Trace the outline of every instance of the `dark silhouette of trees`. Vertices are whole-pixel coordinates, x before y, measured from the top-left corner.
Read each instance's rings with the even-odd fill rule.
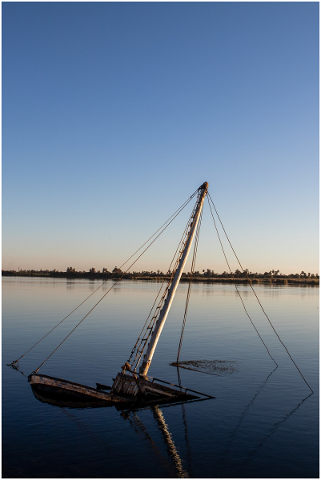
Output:
[[[115,267],[112,272],[114,276],[115,275],[120,275],[122,274],[122,270],[116,266]]]
[[[154,271],[128,272],[126,273],[116,266],[115,266],[111,273],[106,267],[96,271],[95,267],[90,268],[89,271],[78,271],[73,267],[69,266],[65,271],[51,270],[22,270],[20,267],[18,271],[12,270],[2,270],[2,276],[33,276],[67,278],[79,278],[102,279],[106,280],[111,279],[121,279],[150,280],[168,278],[172,275],[170,269],[164,274],[161,270]],[[314,285],[319,285],[319,273],[305,273],[302,269],[301,273],[292,273],[287,275],[280,273],[280,270],[272,270],[261,273],[257,272],[253,273],[246,269],[242,271],[239,268],[232,272],[215,273],[212,269],[203,269],[202,272],[198,271],[194,271],[192,277],[193,281],[207,281],[212,282],[216,281],[231,282],[247,282],[249,278],[254,283],[262,282],[277,283],[288,283],[289,280],[293,283],[304,283]],[[189,281],[191,274],[189,271],[182,274],[182,281]]]

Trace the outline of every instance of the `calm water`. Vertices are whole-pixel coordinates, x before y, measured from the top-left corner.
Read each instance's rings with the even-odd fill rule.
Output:
[[[126,413],[110,408],[68,409],[42,403],[35,398],[25,376],[5,365],[20,356],[94,290],[100,283],[82,280],[3,278],[3,321],[2,325],[3,361],[2,387],[3,407],[2,435],[3,445],[3,477],[95,477],[231,477],[273,478],[291,477],[318,477],[318,433],[318,299],[319,289],[314,287],[257,286],[256,291],[275,328],[315,393],[311,393],[276,337],[248,287],[239,287],[251,317],[279,367],[273,372],[275,366],[246,315],[233,285],[193,284],[188,317],[180,360],[223,360],[236,362],[237,372],[218,376],[180,369],[181,385],[216,396],[213,400],[156,408],[148,408]],[[158,290],[158,283],[123,281],[117,285],[42,368],[39,372],[94,386],[98,382],[110,385],[114,376],[127,359],[148,314]],[[176,359],[188,285],[180,285],[149,372],[151,376],[178,384],[177,370],[168,364]],[[27,375],[36,369],[95,303],[111,284],[107,284],[40,344],[20,361],[20,369]]]

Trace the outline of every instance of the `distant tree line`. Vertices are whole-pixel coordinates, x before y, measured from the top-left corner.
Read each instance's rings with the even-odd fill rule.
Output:
[[[145,280],[162,279],[170,276],[170,271],[164,272],[159,270],[155,271],[128,272],[126,273],[116,266],[111,272],[105,267],[98,271],[93,267],[86,271],[78,271],[74,268],[70,266],[65,271],[51,270],[25,270],[19,269],[18,271],[12,270],[2,270],[2,276],[41,276],[46,277],[69,278],[111,279],[140,279]],[[192,281],[228,281],[243,282],[251,279],[252,283],[263,281],[279,283],[286,283],[289,281],[304,283],[319,284],[319,275],[316,273],[307,273],[303,271],[300,273],[283,274],[278,270],[271,270],[263,273],[251,272],[247,269],[242,271],[238,269],[231,273],[226,271],[219,273],[209,269],[193,272],[192,277]],[[188,281],[191,277],[191,273],[182,273],[182,281]]]

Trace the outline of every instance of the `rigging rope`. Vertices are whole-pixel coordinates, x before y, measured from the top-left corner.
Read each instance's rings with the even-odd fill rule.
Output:
[[[6,365],[14,367],[19,361],[51,333],[62,323],[69,317],[81,306],[101,288],[107,282],[112,279],[107,279],[100,285],[74,309],[57,324],[30,348],[23,354],[19,358],[15,360],[11,363]],[[169,218],[164,222],[154,234],[131,255],[120,267],[120,269],[136,254],[165,226],[168,222],[168,224],[161,233],[165,230],[178,214],[183,210],[196,194],[198,192],[198,188]],[[123,277],[123,274],[128,272],[128,270],[122,273]],[[118,283],[119,279],[115,284]]]
[[[155,237],[151,242],[128,268],[121,275],[117,280],[98,301],[70,332],[60,343],[53,351],[41,364],[34,372],[36,373],[59,348],[76,329],[89,315],[96,307],[106,296],[119,282],[122,278],[132,267],[151,246],[168,227],[173,221],[181,212],[198,192],[198,188],[171,216],[142,246],[123,263],[121,267],[123,266],[150,241],[154,236]],[[100,288],[103,284],[107,282],[107,280],[101,285],[77,307],[64,319],[57,324],[51,331],[55,328],[72,313]],[[9,364],[13,366],[17,361],[12,364]],[[51,332],[47,332],[49,333],[44,336],[46,336]],[[40,343],[41,340],[36,343]],[[158,233],[156,237],[155,236]]]
[[[97,289],[96,289],[82,302],[73,310],[57,324],[48,332],[38,341],[22,355],[16,360],[9,364],[6,365],[14,367],[16,363],[18,363],[20,359],[21,359],[35,347],[43,340],[52,332],[65,320],[70,316],[82,305],[93,295],[97,292],[97,290],[101,288],[107,281],[106,279]]]
[[[240,299],[245,312],[249,319],[252,325],[260,339],[266,349],[268,354],[275,364],[277,367],[278,365],[277,363],[271,354],[267,346],[262,338],[246,308],[242,297],[238,289],[236,284],[235,283],[235,288]],[[208,199],[210,210],[213,220],[214,224],[218,237],[221,247],[222,251],[229,269],[232,276],[232,279],[235,280],[235,279],[228,261],[220,236],[210,204]]]
[[[164,299],[164,297],[168,290],[170,284],[173,278],[174,272],[174,268],[172,272],[171,268],[176,256],[179,249],[182,243],[189,224],[187,224],[183,234],[175,252],[172,259],[167,272],[171,272],[171,275],[160,301],[158,305],[155,310],[152,320],[146,329],[147,323],[154,309],[157,300],[163,288],[166,278],[163,279],[161,286],[153,304],[144,325],[140,334],[132,350],[129,358],[127,362],[129,365],[135,352],[136,353],[132,367],[135,372],[137,368],[142,355],[145,348],[141,350],[140,349],[144,340],[143,338],[146,334],[148,329],[150,329],[150,333],[145,342],[145,346],[150,336],[152,330],[151,325],[154,325],[156,318],[156,311],[160,309]]]
[[[174,275],[176,271],[188,236],[189,230],[191,228],[196,211],[199,198],[196,202],[177,248],[175,252],[168,271],[171,271],[171,266],[177,254],[176,261],[165,289],[161,298],[155,310],[152,318],[147,327],[147,323],[154,308],[157,299],[162,289],[163,284],[156,298],[152,308],[146,320],[142,330],[133,348],[127,363],[127,368],[130,364],[131,359],[135,353],[133,364],[131,366],[131,371],[136,371],[145,349],[151,336],[158,317],[165,300],[167,294],[170,288]]]
[[[195,240],[194,247],[193,256],[190,275],[187,295],[183,320],[181,333],[178,350],[177,357],[177,364],[179,361],[180,351],[181,351],[183,339],[184,331],[186,323],[188,309],[191,290],[192,277],[195,270],[195,266],[198,246],[199,241],[199,237],[202,219],[202,213],[201,211],[200,217],[195,236]]]
[[[304,381],[313,394],[314,392],[302,373],[282,340],[273,325],[269,317],[265,311],[255,291],[251,280],[247,272],[243,267],[235,251],[227,234],[223,224],[217,211],[214,203],[209,193],[208,193],[207,197],[212,217],[213,217],[215,228],[217,232],[222,249],[228,266],[232,275],[233,275],[224,250],[218,231],[210,203],[210,200],[221,225],[227,240],[236,258],[238,263],[242,270],[245,274],[248,281],[251,289],[254,294],[263,313],[267,319],[279,341],[282,345],[286,351],[289,357]],[[243,307],[252,324],[255,329],[273,361],[277,366],[276,362],[270,353],[268,349],[251,319],[246,309],[242,298],[238,290],[236,284],[235,287],[242,302]]]

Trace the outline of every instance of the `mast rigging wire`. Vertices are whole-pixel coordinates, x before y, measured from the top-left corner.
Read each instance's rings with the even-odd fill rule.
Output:
[[[130,269],[156,240],[168,227],[173,221],[182,211],[194,197],[198,192],[199,189],[197,189],[155,232],[119,267],[120,269],[127,263],[154,237],[154,239],[138,257],[121,275],[112,286],[101,298],[87,314],[65,338],[44,362],[40,365],[36,371],[37,372],[43,365],[54,353],[71,334],[93,310],[102,300],[116,285],[122,278],[124,274],[128,272]],[[107,279],[98,287],[75,308],[39,340],[30,348],[23,354],[17,359],[6,365],[14,367],[18,370],[16,364],[35,347],[51,333],[91,297],[110,279]],[[161,229],[161,231],[156,237],[155,236]]]
[[[189,220],[174,254],[168,269],[168,272],[172,273],[161,298],[156,308],[153,316],[151,321],[147,327],[147,323],[154,309],[157,300],[163,288],[166,278],[163,279],[161,286],[151,309],[143,327],[139,336],[132,350],[129,358],[127,363],[130,364],[132,358],[135,352],[136,353],[132,367],[135,372],[137,368],[143,353],[145,349],[146,344],[150,336],[157,317],[156,313],[157,309],[159,311],[164,301],[165,296],[168,291],[170,283],[171,283],[175,272],[175,268],[171,271],[172,265],[181,246],[189,225],[190,219]],[[142,338],[147,334],[147,330],[151,330],[150,331],[146,339]],[[140,350],[143,345],[142,344],[145,339],[144,349]]]
[[[217,229],[216,224],[212,211],[210,203],[211,202],[221,225],[227,240],[236,258],[238,263],[242,270],[246,275],[249,284],[251,289],[254,294],[263,313],[267,319],[279,341],[284,348],[292,362],[301,376],[304,381],[313,394],[314,392],[297,365],[286,346],[280,337],[272,323],[269,317],[265,311],[255,291],[251,280],[247,272],[243,267],[235,251],[227,234],[223,224],[217,211],[214,203],[209,193],[208,193],[207,197],[216,230],[218,234],[221,245],[226,261],[231,273],[232,273],[231,269],[227,260],[223,246],[221,242],[219,234]],[[252,321],[246,309],[242,298],[235,283],[235,287],[238,293],[241,300],[246,313],[262,341],[274,363],[277,364],[262,339]]]
[[[246,308],[242,297],[238,288],[236,284],[235,283],[235,288],[240,299],[245,312],[249,319],[252,325],[260,339],[262,343],[266,349],[268,354],[277,367],[278,365],[277,363],[271,354],[267,346],[262,338],[253,321]],[[218,236],[222,251],[231,274],[232,274],[232,278],[234,281],[234,276],[227,258],[221,239],[215,220],[209,200],[208,196],[208,201],[215,228]]]
[[[169,268],[169,271],[174,260],[177,254],[176,261],[165,289],[161,298],[156,308],[153,316],[148,326],[147,323],[156,302],[156,299],[151,310],[146,320],[142,330],[133,348],[127,363],[127,368],[130,364],[131,359],[135,353],[133,364],[130,369],[135,372],[138,366],[152,333],[164,302],[171,285],[175,273],[178,267],[179,262],[184,249],[189,230],[191,228],[196,212],[199,199],[201,193],[199,192],[198,198],[193,209],[174,255]],[[161,291],[163,285],[162,285],[157,297],[157,299]]]
[[[190,277],[189,282],[187,295],[183,320],[181,333],[178,350],[177,357],[177,363],[179,362],[180,350],[181,352],[182,345],[185,326],[186,325],[187,315],[189,305],[189,301],[191,292],[191,283],[193,274],[195,270],[195,266],[198,246],[199,241],[199,237],[202,219],[202,216],[203,212],[201,212],[200,217],[195,236],[195,241],[194,246],[193,257],[191,267]]]
[[[150,247],[186,206],[196,194],[199,190],[198,188],[170,218],[137,250],[121,265],[120,269],[127,263],[154,237],[155,237],[131,265],[121,275],[116,281],[108,290],[60,343],[53,351],[41,364],[34,372],[35,374],[67,339],[88,316],[105,297],[118,283],[122,278],[130,269]],[[234,279],[234,277],[226,256],[215,221],[210,202],[211,202],[221,225],[225,235],[239,265],[246,276],[249,284],[263,312],[275,334],[287,353],[289,357],[304,381],[313,394],[314,392],[300,370],[283,341],[280,337],[263,307],[254,289],[250,278],[247,272],[243,267],[233,247],[211,197],[207,192],[208,203],[224,256],[229,269]],[[27,354],[56,328],[82,305],[108,281],[107,279],[83,301],[46,334],[22,355],[18,359],[7,365],[19,370],[16,366],[17,362]],[[249,315],[239,291],[235,284],[236,290],[242,303],[244,309],[253,326],[272,360],[278,367],[278,364],[272,356]],[[181,337],[178,351],[177,362],[178,361],[182,343],[183,334],[186,322],[186,318],[190,294],[191,276],[188,291],[184,316]],[[200,222],[197,228],[197,235],[195,240],[194,251],[192,266],[194,267],[195,263],[198,242],[199,236]],[[173,273],[161,300],[162,302],[169,287]],[[151,311],[145,323],[146,324],[151,313]],[[149,335],[151,335],[152,329],[151,326]],[[183,235],[183,237],[186,232],[186,228]],[[139,356],[138,364],[141,357]],[[155,236],[160,231],[156,238]],[[154,305],[156,304],[157,296]],[[180,260],[178,258],[176,263]],[[135,345],[136,346],[140,336]]]
[[[120,277],[98,301],[70,332],[60,343],[53,351],[41,364],[33,373],[37,373],[39,370],[47,361],[60,347],[67,339],[89,315],[96,307],[106,296],[119,282],[122,278],[124,274],[128,272],[130,269],[141,257],[159,237],[168,227],[179,214],[185,207],[197,192],[198,190],[189,198],[189,200],[185,202],[181,208],[176,211],[176,215],[174,214],[170,217],[171,219],[170,221],[151,242],[136,259],[127,269]],[[147,243],[145,242],[144,246]]]

